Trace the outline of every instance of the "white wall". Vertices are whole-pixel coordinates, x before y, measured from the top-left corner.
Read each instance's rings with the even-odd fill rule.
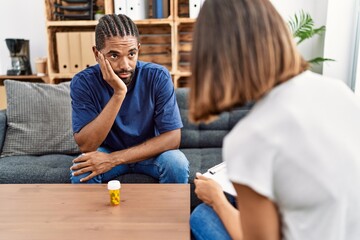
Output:
[[[324,55],[331,58],[335,59],[336,61],[329,64],[325,64],[323,68],[323,73],[324,75],[342,79],[344,81],[350,86],[354,60],[356,24],[356,0],[338,1],[340,0],[328,0],[327,24],[327,28],[324,49]]]
[[[310,14],[314,21],[316,27],[318,27],[326,24],[326,13],[327,0],[318,0],[316,1],[310,0],[294,1],[282,0],[270,0],[282,16],[287,23],[289,19],[293,19],[293,16],[303,10],[305,12]],[[323,56],[324,44],[324,37],[314,36],[316,37],[303,41],[298,47],[300,51],[306,60],[309,60],[315,57]],[[322,73],[322,64],[314,67],[313,71],[320,73]]]
[[[360,50],[360,0],[357,0],[357,4],[356,9],[357,9],[356,14],[357,17],[356,22],[356,34],[355,43],[356,47],[354,53],[354,65],[353,63],[354,68],[352,72],[352,84],[351,86],[354,90],[356,94],[360,96]]]
[[[326,62],[321,66],[316,67],[315,71],[327,76],[341,79],[350,86],[351,80],[352,67],[354,60],[355,38],[356,0],[348,0],[344,1],[334,0],[305,0],[299,1],[277,0],[271,0],[271,1],[284,18],[286,20],[296,12],[302,9],[306,12],[310,13],[314,20],[316,28],[318,26],[325,25],[327,29],[324,37],[314,38],[300,44],[299,49],[306,60],[316,56],[323,56],[323,57],[335,59],[335,62]]]
[[[0,75],[6,75],[6,71],[11,65],[10,55],[5,42],[5,38],[19,38],[28,39],[30,42],[30,58],[33,74],[35,71],[34,62],[36,57],[42,57],[47,55],[47,44],[45,22],[45,9],[44,0],[1,0],[0,29]]]

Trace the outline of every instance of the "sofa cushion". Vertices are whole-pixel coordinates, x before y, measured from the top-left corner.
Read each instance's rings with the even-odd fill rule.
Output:
[[[189,183],[193,183],[193,181],[195,177],[196,172],[204,173],[210,168],[222,162],[222,149],[220,148],[190,148],[188,149],[180,149],[186,156],[189,160],[189,165],[190,163],[189,170],[190,168],[189,179]]]
[[[76,156],[57,154],[49,154],[51,155],[35,156],[14,156],[1,158],[0,171],[0,184],[9,183],[15,184],[19,184],[42,183],[70,183],[70,168],[72,165],[72,161]]]
[[[2,147],[5,139],[6,127],[6,111],[4,110],[0,110],[0,154],[2,151]]]
[[[128,173],[117,177],[116,179],[120,181],[122,183],[159,183],[159,180],[147,175],[138,173]]]
[[[191,186],[191,209],[194,209],[201,201],[196,195],[194,191],[195,187],[194,182],[196,172],[204,173],[210,168],[222,162],[222,148],[190,148],[186,149],[180,149],[186,156],[189,161],[190,166],[189,167],[190,172],[189,175],[189,182]]]
[[[184,127],[182,128],[181,135],[181,143],[180,148],[221,148],[223,139],[226,135],[241,118],[245,116],[251,107],[251,104],[245,106],[240,108],[237,108],[230,112],[225,112],[221,114],[218,118],[210,123],[206,124],[202,123],[198,124],[191,123],[188,118],[189,111],[188,106],[188,96],[189,88],[177,88],[176,91],[177,100],[180,112]]]
[[[1,159],[0,170],[0,184],[23,184],[60,183],[70,183],[70,168],[72,165],[72,160],[78,155],[48,154],[50,155],[38,156],[17,156],[5,157]],[[128,173],[115,178],[124,183],[158,183],[158,180],[144,174]]]
[[[75,142],[72,134],[71,119],[71,103],[69,82],[56,85],[50,84],[23,82],[11,80],[4,80],[7,97],[7,127],[6,135],[1,155],[1,157],[17,155],[41,155],[54,153],[69,154],[79,153],[79,150]]]

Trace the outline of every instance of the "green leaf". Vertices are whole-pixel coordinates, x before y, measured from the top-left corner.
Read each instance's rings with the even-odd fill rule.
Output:
[[[290,19],[288,23],[289,23],[290,29],[293,35],[293,37],[298,39],[297,44],[299,44],[303,41],[307,39],[312,37],[314,34],[314,23],[312,18],[309,14],[304,12],[304,11],[300,11],[299,16],[296,14],[294,15],[294,19]]]
[[[311,64],[319,64],[326,61],[336,61],[333,59],[327,58],[317,57],[315,58],[314,58],[310,60],[307,61]]]
[[[297,44],[298,45],[305,40],[311,38],[316,35],[322,35],[326,30],[326,26],[321,26],[316,28],[315,29],[313,20],[309,13],[305,13],[302,9],[299,13],[294,15],[293,19],[290,19],[288,22],[289,27],[292,34]],[[307,61],[312,65],[315,64],[319,64],[326,61],[335,61],[335,60],[327,58],[317,57]]]
[[[326,28],[325,26],[321,26],[321,27],[314,29],[313,28],[314,35],[322,35],[324,32],[325,34]]]

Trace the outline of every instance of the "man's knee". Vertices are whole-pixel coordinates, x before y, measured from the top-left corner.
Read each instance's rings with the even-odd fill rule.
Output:
[[[165,172],[170,175],[174,182],[181,183],[186,183],[188,182],[189,172],[189,162],[184,154],[179,150],[171,150],[165,152],[161,154],[162,162],[163,163],[161,163],[165,169],[164,173]]]
[[[88,174],[83,174],[76,176],[71,175],[70,179],[72,184],[88,183],[91,184],[102,183],[98,176],[95,177],[85,182],[81,182],[81,178],[82,179],[89,175],[90,173]]]
[[[70,170],[70,180],[72,184],[87,183],[101,183],[101,179],[100,176],[97,176],[85,182],[81,182],[81,178],[82,179],[88,176],[89,174],[90,176],[90,172],[75,176],[74,173],[76,171]],[[76,165],[75,163],[74,165]]]
[[[80,179],[84,176],[73,176],[71,171],[70,175],[71,173],[70,179],[72,184],[76,184],[81,183]]]
[[[164,165],[172,169],[174,169],[178,171],[183,171],[187,172],[189,168],[189,163],[185,155],[179,150],[170,150],[161,154],[161,157],[163,160]]]

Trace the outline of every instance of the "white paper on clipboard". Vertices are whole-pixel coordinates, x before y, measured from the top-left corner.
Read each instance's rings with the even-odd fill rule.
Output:
[[[203,174],[204,176],[212,179],[219,183],[223,190],[223,191],[228,193],[233,196],[237,196],[236,191],[232,184],[227,175],[226,167],[226,163],[224,162],[221,163],[209,169],[208,170],[207,172]]]

